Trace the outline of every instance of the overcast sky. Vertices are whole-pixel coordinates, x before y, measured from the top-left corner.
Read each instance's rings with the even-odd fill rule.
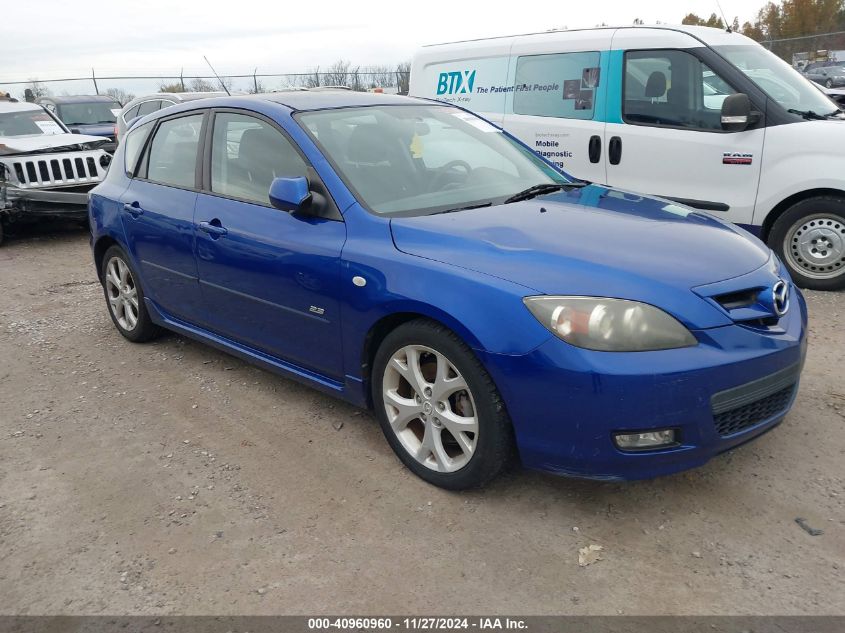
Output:
[[[467,2],[431,0],[416,2],[405,0],[359,2],[320,0],[292,3],[264,0],[148,0],[130,3],[118,1],[10,0],[2,2],[2,55],[0,59],[0,90],[4,81],[89,75],[93,66],[99,75],[178,74],[183,67],[186,75],[208,73],[202,55],[207,55],[221,75],[251,73],[256,66],[260,72],[299,72],[343,58],[357,65],[392,64],[409,59],[419,45],[461,39],[541,31],[551,28],[591,27],[601,23],[630,24],[636,17],[651,22],[677,23],[690,11],[705,16],[718,11],[715,0],[639,0],[610,0],[542,2],[531,0],[512,2]],[[741,22],[752,19],[765,0],[720,0],[730,22],[737,15]]]

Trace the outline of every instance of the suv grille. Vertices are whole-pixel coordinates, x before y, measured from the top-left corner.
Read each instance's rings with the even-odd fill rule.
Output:
[[[103,178],[95,157],[89,153],[75,152],[40,156],[36,158],[7,158],[3,161],[6,165],[8,171],[12,173],[18,182],[18,186],[23,189],[59,186],[64,185],[76,185],[86,183],[97,183]]]
[[[796,389],[801,368],[800,362],[763,378],[714,394],[711,399],[711,407],[717,432],[723,437],[732,435],[752,427],[785,411]]]
[[[779,391],[746,405],[718,414],[714,416],[717,432],[722,436],[728,436],[740,432],[776,415],[787,407],[795,389],[795,385],[791,385]]]

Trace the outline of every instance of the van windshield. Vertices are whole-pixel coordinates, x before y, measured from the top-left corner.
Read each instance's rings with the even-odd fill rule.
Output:
[[[362,204],[373,212],[391,215],[419,215],[501,203],[515,194],[539,185],[544,190],[571,183],[567,177],[486,121],[461,109],[445,106],[389,105],[304,112],[296,118],[314,139]]]
[[[839,111],[835,103],[826,96],[808,80],[783,60],[761,46],[755,45],[732,45],[728,46],[714,46],[715,50],[745,74],[772,99],[788,110],[810,111],[820,115],[827,115]]]

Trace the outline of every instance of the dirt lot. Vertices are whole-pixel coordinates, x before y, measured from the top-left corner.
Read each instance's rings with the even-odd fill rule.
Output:
[[[86,234],[71,229],[21,236],[0,248],[0,614],[152,614],[378,613],[651,614],[836,614],[845,612],[845,457],[845,327],[845,294],[809,293],[812,341],[797,405],[782,426],[756,442],[690,473],[654,481],[623,484],[576,481],[528,472],[512,472],[485,491],[454,495],[429,486],[403,470],[368,414],[174,334],[147,345],[130,345],[112,327],[92,266]],[[578,548],[602,544],[602,560],[587,567],[578,566]],[[812,537],[794,522],[798,516],[825,534]]]

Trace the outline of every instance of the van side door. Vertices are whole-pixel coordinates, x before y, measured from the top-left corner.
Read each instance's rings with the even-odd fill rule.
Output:
[[[605,158],[607,151],[605,139],[605,113],[609,82],[608,71],[608,53],[614,31],[610,29],[544,34],[519,38],[514,43],[511,53],[511,84],[513,88],[506,99],[504,128],[563,170],[578,178],[600,183],[606,182]]]
[[[675,43],[689,45],[669,48],[633,48],[652,44],[633,29],[620,29],[614,39],[614,57],[611,65],[622,78],[621,90],[610,107],[608,122],[607,182],[614,187],[669,198],[740,224],[751,225],[759,181],[765,132],[765,103],[754,103],[755,95],[750,94],[753,109],[761,113],[759,120],[740,133],[722,130],[721,105],[728,96],[743,91],[733,74],[711,50],[687,35],[675,33],[670,36],[686,39]]]

